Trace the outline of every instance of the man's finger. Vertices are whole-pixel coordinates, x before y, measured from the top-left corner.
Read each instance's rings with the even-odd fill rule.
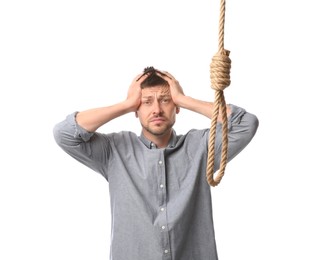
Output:
[[[136,81],[138,81],[143,78],[146,78],[148,75],[148,73],[141,73],[136,77]]]
[[[164,76],[169,78],[170,79],[174,79],[174,77],[169,73],[165,71],[160,71],[156,70],[156,72],[160,75],[158,76],[162,76],[164,79]]]

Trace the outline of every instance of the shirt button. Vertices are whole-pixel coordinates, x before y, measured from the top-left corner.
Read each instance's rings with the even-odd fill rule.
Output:
[[[166,227],[164,226],[160,227],[164,230]]]
[[[161,183],[160,188],[164,188],[164,185],[162,184]]]
[[[162,165],[163,162],[161,160],[158,162],[160,166],[161,165]]]
[[[164,250],[165,255],[166,254],[170,251],[166,249],[167,250]]]
[[[159,209],[163,212],[165,209],[163,206],[162,208]]]

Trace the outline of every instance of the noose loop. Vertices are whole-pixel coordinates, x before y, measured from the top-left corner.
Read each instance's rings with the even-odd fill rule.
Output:
[[[225,0],[221,0],[220,7],[219,34],[219,48],[217,53],[213,56],[210,68],[211,88],[215,90],[215,96],[213,114],[211,121],[210,136],[209,134],[208,153],[207,166],[206,173],[207,181],[211,186],[215,186],[219,184],[224,175],[227,162],[228,140],[228,131],[227,116],[226,105],[223,90],[231,84],[230,77],[231,61],[229,57],[229,51],[224,49],[224,35],[225,13]],[[219,171],[216,177],[214,179],[214,167],[215,149],[216,129],[218,117],[221,112],[222,126],[222,147]]]

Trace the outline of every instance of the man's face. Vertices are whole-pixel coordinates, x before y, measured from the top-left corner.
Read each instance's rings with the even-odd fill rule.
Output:
[[[179,108],[175,105],[171,97],[170,90],[168,86],[155,86],[142,89],[141,105],[138,109],[137,114],[143,128],[143,131],[146,136],[149,137],[149,135],[163,136],[171,133],[172,126],[174,125],[177,113],[179,112]]]

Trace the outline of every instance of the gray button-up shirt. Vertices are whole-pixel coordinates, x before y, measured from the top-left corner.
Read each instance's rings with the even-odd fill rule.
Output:
[[[213,223],[210,187],[206,181],[206,167],[209,129],[199,130],[190,130],[186,135],[177,135],[174,130],[167,148],[159,149],[142,135],[138,137],[135,133],[125,131],[112,134],[90,133],[81,128],[76,122],[75,113],[69,115],[66,119],[55,126],[54,131],[55,140],[62,149],[77,160],[105,177],[109,182],[112,222],[111,260],[218,260]],[[258,120],[255,116],[236,106],[231,105],[232,112],[229,118],[229,137],[228,160],[234,158],[252,139],[258,127]],[[217,125],[216,152],[220,155],[221,147],[221,126]],[[220,156],[216,156],[214,165],[219,166]]]

